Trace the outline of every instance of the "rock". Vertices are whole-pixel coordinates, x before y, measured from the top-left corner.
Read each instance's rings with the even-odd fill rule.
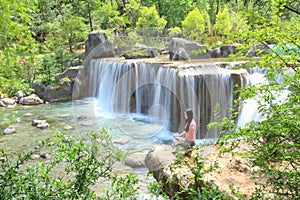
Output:
[[[32,154],[34,155],[31,155],[31,159],[34,160],[36,160],[40,158],[40,155],[36,154]]]
[[[41,98],[43,99],[44,98],[44,94],[45,88],[46,86],[38,82],[33,82],[35,83],[31,83],[33,84],[31,85],[33,89],[34,89],[36,94]]]
[[[72,83],[68,81],[63,81],[65,82],[60,83],[58,88],[49,87],[45,87],[44,93],[44,97],[43,98],[45,101],[52,102],[67,101],[72,100],[72,89],[73,91]]]
[[[16,100],[12,98],[2,98],[4,99],[0,99],[0,107],[15,106],[16,104]]]
[[[190,58],[191,59],[195,59],[210,58],[210,54],[209,54],[207,49],[205,45],[200,45],[199,43],[180,38],[172,38],[169,44],[169,59],[172,60],[178,49],[181,48],[185,49]]]
[[[133,59],[150,58],[154,58],[158,56],[158,52],[157,51],[154,47],[150,47],[143,45],[135,45],[133,48],[120,55],[125,57],[125,59]]]
[[[40,153],[40,158],[47,159],[51,159],[51,155],[47,153],[42,153],[41,155]]]
[[[6,158],[2,157],[0,157],[0,162],[2,162],[6,161]]]
[[[132,138],[128,136],[124,136],[124,137],[117,138],[112,140],[113,143],[119,144],[123,144],[127,143],[132,140]]]
[[[86,115],[79,115],[77,118],[77,120],[81,120],[86,119],[89,117]]]
[[[42,123],[46,123],[46,120],[33,120],[32,122],[32,126],[37,126],[37,125]]]
[[[89,120],[87,121],[85,121],[80,124],[83,126],[92,126],[96,124],[92,121],[90,120]]]
[[[25,96],[23,92],[22,91],[18,91],[17,94],[17,98],[19,99]]]
[[[38,125],[35,127],[42,129],[48,128],[50,126],[47,122],[43,122],[43,123],[36,124]]]
[[[74,82],[76,78],[79,71],[80,70],[84,67],[82,66],[78,66],[74,67],[71,67],[67,69],[63,72],[55,75],[56,84],[57,83],[59,83],[61,79],[66,78],[67,78],[73,82]]]
[[[64,128],[64,130],[69,130],[73,129],[73,127],[68,125],[65,125]]]
[[[16,133],[16,131],[14,127],[12,126],[10,126],[4,130],[4,134],[7,134],[5,135]]]
[[[217,162],[218,168],[212,171],[208,171],[203,174],[203,180],[210,184],[218,187],[222,191],[230,195],[232,191],[230,187],[231,184],[238,188],[240,193],[246,195],[246,200],[250,196],[252,192],[255,192],[256,183],[263,182],[266,180],[262,179],[254,179],[251,172],[258,169],[251,168],[251,163],[248,158],[235,156],[237,152],[242,154],[252,149],[247,143],[241,141],[234,151],[220,154],[220,150],[216,145],[205,146],[201,147],[197,152],[193,152],[190,157],[186,157],[187,161],[191,163],[194,156],[199,153],[204,160],[205,167],[214,166]],[[145,163],[150,172],[152,172],[155,179],[162,182],[164,190],[171,196],[180,190],[181,187],[188,187],[191,182],[190,178],[193,174],[188,167],[184,165],[179,168],[175,168],[171,172],[168,167],[176,157],[172,153],[173,148],[165,145],[156,145],[146,154]],[[182,185],[178,185],[176,180],[170,181],[167,180],[175,174],[181,176],[183,181]]]
[[[268,45],[268,44],[264,42],[262,43],[261,43],[257,45],[250,47],[248,51],[245,55],[248,57],[261,56],[266,53],[270,53],[271,51],[271,50]]]
[[[88,38],[86,42],[85,43],[85,53],[87,54],[91,52],[94,48],[100,44],[105,43],[107,41],[107,37],[105,33],[105,31],[99,30],[95,30],[93,31],[88,34]]]
[[[49,127],[50,125],[45,121],[47,120],[33,120],[32,122],[32,126],[36,126],[37,128],[44,129]]]
[[[138,153],[134,153],[127,157],[126,161],[125,162],[126,165],[131,167],[133,168],[137,168],[146,167],[145,162],[145,158],[147,154],[147,152],[136,152]]]
[[[173,154],[174,148],[173,146],[163,145],[156,145],[150,150],[146,156],[145,161],[145,163],[147,167],[157,181],[163,183],[163,187],[165,192],[171,197],[174,196],[175,193],[179,191],[181,186],[177,184],[180,182],[177,180],[169,181],[173,174],[179,174],[183,177],[186,177],[180,181],[185,185],[183,187],[188,185],[189,183],[189,178],[191,174],[190,170],[186,167],[182,167],[178,169],[173,169],[172,173],[169,167],[170,165],[174,160],[176,156]]]
[[[0,99],[0,107],[6,107],[6,106]]]
[[[104,31],[97,30],[93,31],[88,34],[88,38],[85,44],[85,53],[83,57],[84,60],[83,65],[85,66],[89,66],[90,61],[93,59],[97,58],[101,58],[114,57],[115,54],[113,45],[108,41],[106,35],[105,36],[105,31]]]
[[[25,117],[30,117],[35,115],[31,113],[30,113],[26,113],[22,116]]]
[[[188,54],[184,48],[180,47],[180,49],[179,47],[173,56],[172,60],[178,61],[179,60],[190,60],[190,56],[189,58]]]
[[[145,158],[145,164],[151,173],[152,172],[153,172],[158,175],[161,171],[165,168],[173,161],[175,157],[173,153],[172,153],[174,149],[172,146],[166,145],[157,145],[153,147],[152,148],[147,154]]]
[[[236,49],[237,45],[225,44],[227,45],[223,45],[220,47],[221,57],[227,57],[231,54],[235,54],[237,51]]]
[[[43,100],[38,97],[37,95],[33,94],[32,95],[24,97],[21,98],[19,102],[20,104],[25,105],[34,105],[43,104]]]
[[[221,56],[221,52],[220,48],[215,48],[211,50],[211,57],[214,58],[220,58]]]
[[[71,80],[67,81],[59,82],[59,87],[53,88],[55,87],[50,86],[46,86],[37,82],[36,82],[32,84],[32,88],[34,89],[36,94],[45,101],[49,102],[53,102],[66,101],[72,100],[72,94],[73,86]],[[73,70],[71,70],[67,73],[66,74],[58,75],[57,79],[58,79],[63,76],[68,74],[69,73],[71,74],[72,73],[71,71]],[[72,75],[70,75],[71,77],[72,78],[73,78]]]

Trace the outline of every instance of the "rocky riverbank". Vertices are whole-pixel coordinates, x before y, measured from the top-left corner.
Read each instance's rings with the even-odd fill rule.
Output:
[[[251,147],[242,141],[232,153],[221,153],[220,149],[217,145],[204,146],[200,148],[200,152],[194,152],[193,152],[191,157],[186,157],[190,163],[193,163],[193,157],[198,153],[201,155],[204,160],[204,164],[206,168],[213,166],[219,166],[211,172],[206,172],[203,176],[203,180],[217,187],[222,191],[235,198],[233,194],[232,187],[241,194],[245,195],[246,199],[255,191],[256,183],[261,183],[264,179],[257,179],[253,178],[253,173],[258,169],[252,168],[249,159],[237,155],[241,155],[250,149]],[[174,173],[183,175],[181,177],[187,177],[185,181],[187,187],[191,182],[192,174],[190,168],[187,166],[182,167],[171,172],[169,168],[171,163],[175,161],[174,147],[166,145],[156,145],[146,154],[145,163],[150,172],[152,172],[154,177],[157,181],[162,181],[165,192],[171,196],[181,188],[176,181],[174,182],[167,181]]]

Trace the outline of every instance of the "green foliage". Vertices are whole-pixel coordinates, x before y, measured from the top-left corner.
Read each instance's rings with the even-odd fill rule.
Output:
[[[98,22],[100,27],[98,28],[106,30],[107,29],[111,29],[112,32],[117,32],[115,31],[119,30],[119,27],[125,27],[126,24],[128,20],[128,17],[126,20],[124,19],[120,16],[120,12],[117,8],[118,6],[117,2],[106,2],[108,3],[103,2],[101,3],[99,3],[99,9],[95,11],[95,18]]]
[[[148,28],[152,28],[154,27],[161,30],[164,29],[167,23],[167,21],[162,17],[160,17],[157,11],[155,6],[150,6],[152,7],[142,7],[140,12],[141,12],[137,22],[136,25],[139,32],[144,31],[142,30]]]
[[[169,30],[169,36],[172,37],[180,37],[182,35],[182,31],[180,27],[173,27],[175,28],[171,28],[167,29]]]
[[[200,40],[203,38],[203,34],[205,29],[205,21],[202,14],[200,12],[198,8],[196,8],[190,12],[189,13],[182,22],[182,29],[184,34],[188,35],[191,39],[196,40]]]
[[[69,52],[61,48],[59,48],[55,50],[53,54],[46,54],[41,58],[40,65],[38,69],[38,76],[37,74],[36,80],[46,85],[50,85],[55,84],[55,75],[58,73],[62,73],[69,65],[70,67],[70,61],[74,55]]]
[[[241,32],[246,30],[249,29],[248,23],[247,22],[247,18],[239,12],[231,12],[230,15],[231,31],[236,32]]]
[[[138,180],[136,176],[130,173],[124,177],[120,177],[115,174],[112,178],[113,180],[111,185],[111,189],[107,190],[104,197],[101,198],[99,198],[104,200],[109,199],[125,199],[129,197],[134,197],[134,194],[137,194],[138,187],[137,189],[136,185],[138,184]]]
[[[47,43],[50,47],[51,50],[55,50],[58,47],[68,46],[71,53],[73,54],[76,43],[83,42],[86,38],[86,34],[87,34],[83,18],[77,16],[65,15],[67,16],[62,16],[62,18],[53,25],[51,33],[48,38]]]
[[[112,166],[117,162],[123,162],[125,158],[121,150],[114,148],[107,131],[103,129],[100,133],[95,131],[88,132],[85,136],[78,138],[68,137],[63,133],[56,133],[54,141],[44,141],[33,151],[23,154],[19,154],[16,160],[2,150],[0,158],[4,158],[1,164],[0,181],[0,190],[1,188],[0,198],[4,200],[7,199],[95,199],[99,198],[91,188],[100,178],[108,179],[112,180],[112,190],[106,193],[112,199],[121,199],[131,197],[135,195],[137,191],[135,184],[137,184],[137,180],[135,176],[131,174],[124,177],[118,177],[112,170]],[[49,161],[39,160],[34,161],[30,158],[35,153],[40,153],[41,150],[45,150],[45,144],[51,152],[52,157]]]
[[[253,147],[249,151],[247,155],[258,170],[254,176],[265,178],[266,182],[258,186],[255,194],[253,194],[252,199],[299,199],[300,195],[299,191],[300,187],[298,179],[300,172],[300,142],[299,138],[300,128],[299,122],[300,118],[299,95],[300,87],[299,76],[299,58],[300,54],[299,47],[300,41],[297,35],[300,30],[299,20],[297,21],[292,20],[288,21],[284,19],[283,14],[284,6],[279,1],[274,1],[269,5],[269,11],[267,15],[258,15],[254,8],[250,13],[244,13],[250,21],[251,29],[245,29],[234,35],[235,39],[241,41],[245,50],[249,49],[249,47],[260,43],[269,44],[275,44],[276,48],[271,48],[269,53],[264,53],[260,58],[252,59],[246,64],[250,68],[255,68],[260,67],[265,74],[268,83],[247,87],[239,91],[241,100],[255,97],[259,105],[259,110],[264,117],[261,121],[248,123],[245,127],[233,127],[226,133],[226,127],[222,130],[225,130],[225,136],[220,139],[222,145],[227,139],[242,138]],[[233,119],[225,119],[219,125],[223,127],[229,124],[228,121]]]
[[[13,4],[9,1],[5,0],[1,0],[0,3],[1,16],[0,19],[0,66],[0,92],[7,93],[9,96],[14,95],[17,90],[23,90],[28,87],[28,79],[31,80],[31,74],[27,77],[29,71],[24,69],[33,67],[34,55],[37,50],[36,42],[32,36],[34,35],[30,29],[32,19],[29,14],[35,9],[35,5],[31,1],[29,2],[21,0],[16,0]],[[24,82],[20,82],[21,79]]]
[[[230,19],[229,12],[227,7],[226,7],[221,11],[223,12],[219,12],[216,17],[216,22],[214,26],[213,25],[213,30],[215,34],[220,35],[225,35],[225,36],[229,34],[231,30],[232,25],[231,24]]]

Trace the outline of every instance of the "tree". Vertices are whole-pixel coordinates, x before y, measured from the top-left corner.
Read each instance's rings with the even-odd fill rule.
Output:
[[[262,44],[269,49],[269,53],[263,51],[258,49],[257,54],[263,55],[259,58],[249,59],[247,66],[251,68],[255,68],[259,67],[261,71],[264,71],[268,82],[253,86],[249,86],[241,90],[241,100],[255,97],[259,105],[258,107],[264,118],[260,121],[254,121],[247,123],[245,127],[232,127],[230,130],[224,127],[219,143],[223,144],[224,140],[231,138],[242,138],[253,147],[246,156],[249,157],[253,164],[258,170],[256,176],[263,176],[266,180],[265,184],[259,186],[254,194],[253,199],[300,199],[299,189],[300,163],[300,136],[300,109],[299,105],[300,93],[300,73],[299,68],[300,46],[300,39],[298,36],[300,29],[299,16],[294,19],[286,20],[283,16],[285,8],[280,1],[273,1],[265,5],[270,8],[268,13],[263,16],[253,16],[253,10],[249,13],[245,13],[249,18],[252,29],[245,29],[237,35],[242,44],[246,48],[239,48],[247,51],[252,45]],[[232,146],[239,142],[237,139]],[[233,124],[233,120],[226,121]],[[273,44],[271,49],[268,44]],[[244,55],[244,50],[239,55]],[[231,130],[236,130],[233,134]],[[225,123],[227,127],[229,123]]]
[[[18,90],[28,90],[29,88],[27,80],[28,80],[28,77],[24,77],[23,70],[24,67],[30,67],[34,66],[34,63],[29,63],[36,60],[34,58],[38,46],[33,37],[34,33],[30,29],[31,21],[32,23],[31,13],[35,13],[36,9],[35,5],[30,1],[17,0],[13,4],[7,0],[0,0],[0,8],[1,12],[0,21],[0,59],[1,57],[0,66],[0,92],[6,93],[10,96],[15,94]]]
[[[190,12],[189,13],[183,21],[182,23],[182,27],[183,33],[187,35],[192,39],[196,40],[200,40],[203,38],[203,34],[205,30],[205,21],[202,14],[200,12],[198,8],[196,8]]]
[[[219,12],[216,17],[216,22],[214,26],[213,25],[213,30],[215,34],[220,35],[226,36],[227,35],[230,33],[232,25],[231,24],[230,19],[229,12],[227,7],[226,7],[221,11],[223,12]]]
[[[55,24],[52,30],[51,35],[49,38],[49,43],[51,43],[55,49],[60,46],[64,45],[68,45],[69,49],[69,50],[72,54],[74,51],[74,45],[79,42],[83,42],[85,40],[87,32],[86,27],[84,23],[84,19],[80,17],[68,14],[65,16],[61,16],[60,20]]]
[[[155,6],[151,6],[153,7],[142,7],[141,10],[140,17],[139,17],[137,22],[136,25],[138,32],[142,33],[142,32],[146,33],[148,32],[149,34],[149,30],[153,28],[157,30],[158,32],[164,29],[167,23],[167,21],[162,17],[160,17],[157,11]]]

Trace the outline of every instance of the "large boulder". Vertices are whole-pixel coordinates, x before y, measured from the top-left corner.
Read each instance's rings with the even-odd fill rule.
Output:
[[[64,81],[60,82],[58,87],[48,86],[46,86],[42,84],[37,82],[32,84],[33,89],[34,89],[36,94],[45,101],[48,102],[52,102],[67,101],[72,100],[72,94],[73,86],[72,82],[68,80],[69,81]]]
[[[49,86],[45,87],[44,94],[44,98],[43,98],[45,101],[52,102],[67,101],[72,100],[72,92],[73,86],[72,88],[72,83],[68,81],[61,82],[58,88],[53,88],[55,87]]]
[[[175,56],[178,49],[181,48],[185,49],[191,60],[192,59],[197,59],[210,58],[210,55],[205,45],[202,45],[196,42],[185,40],[187,39],[177,38],[172,38],[169,44],[169,59],[172,60],[173,60],[174,56]]]
[[[88,34],[88,39],[86,42],[85,48],[85,52],[83,58],[84,60],[83,65],[87,67],[88,65],[89,67],[90,60],[97,58],[101,58],[114,57],[115,54],[113,45],[108,41],[104,31],[95,30]]]
[[[31,87],[34,89],[37,96],[43,99],[44,97],[45,88],[46,86],[38,82],[33,82],[35,83],[32,83]]]
[[[66,78],[67,78],[71,81],[74,82],[76,78],[79,71],[80,70],[84,67],[82,66],[78,66],[74,67],[71,67],[67,69],[63,72],[55,75],[55,79],[57,83],[59,83],[61,79]]]
[[[147,154],[147,152],[137,152],[135,153],[134,153],[128,156],[125,162],[126,165],[131,167],[134,168],[139,168],[146,167],[145,164],[145,158]]]
[[[157,146],[153,146],[151,150],[148,152],[145,158],[145,164],[149,170],[149,171],[153,173],[154,177],[158,180],[164,172],[163,172],[165,168],[171,164],[175,158],[175,155],[172,153],[174,149],[172,146],[168,145],[155,145]]]
[[[85,52],[87,56],[94,48],[100,44],[104,43],[108,40],[107,39],[105,32],[106,31],[96,30],[94,31],[93,31],[88,34],[88,38],[85,43]]]
[[[222,45],[220,48],[220,51],[221,57],[227,57],[231,54],[236,54],[237,52],[237,48],[236,50],[237,45],[225,44],[226,45]]]
[[[16,104],[16,99],[12,98],[2,98],[4,99],[0,99],[0,107],[15,106]]]
[[[183,47],[179,47],[181,48],[178,48],[174,55],[173,54],[172,60],[178,61],[179,60],[185,60],[189,61],[190,59],[189,55],[188,54],[184,48]]]
[[[31,94],[31,95],[24,97],[22,97],[19,101],[20,104],[25,105],[34,105],[43,104],[43,100],[38,96],[35,94]]]

